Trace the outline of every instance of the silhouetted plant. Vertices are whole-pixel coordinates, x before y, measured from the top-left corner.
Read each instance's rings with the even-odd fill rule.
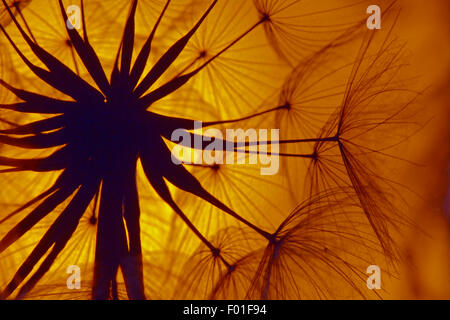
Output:
[[[21,6],[1,0],[11,22],[6,26],[3,13],[0,27],[11,48],[30,71],[36,91],[24,90],[2,78],[0,84],[21,102],[2,101],[1,109],[19,113],[18,125],[1,115],[7,128],[0,130],[0,144],[43,152],[13,156],[2,151],[0,162],[5,177],[24,172],[35,172],[39,178],[53,173],[46,190],[28,199],[0,219],[5,234],[0,241],[0,252],[6,252],[40,225],[39,239],[0,294],[7,299],[17,290],[17,299],[61,292],[57,284],[64,272],[49,284],[32,290],[49,271],[75,252],[90,278],[93,299],[143,299],[149,297],[289,299],[365,295],[365,270],[372,255],[391,261],[396,255],[390,229],[406,221],[390,199],[393,184],[378,174],[375,156],[384,155],[389,146],[380,142],[393,131],[393,126],[407,128],[411,122],[403,122],[417,93],[405,90],[399,74],[402,50],[390,36],[366,30],[364,16],[353,14],[368,5],[364,0],[337,6],[331,1],[317,5],[317,1],[132,1],[121,40],[115,46],[113,41],[124,5],[122,1],[93,1],[87,6],[81,1],[83,30],[66,28],[67,38],[58,27],[68,20],[64,3],[59,0],[51,38],[27,22]],[[283,168],[278,177],[259,177],[256,168],[215,165],[174,165],[168,143],[174,130],[184,128],[191,137],[203,135],[194,131],[194,120],[203,120],[203,127],[266,126],[282,129],[281,153]],[[271,145],[270,141],[231,142],[236,153],[250,154],[253,145]],[[107,27],[101,22],[103,5],[112,6],[112,25]],[[153,189],[144,198],[144,175]],[[37,82],[53,88],[50,95],[39,89]],[[150,25],[141,10],[148,10],[154,24]],[[141,210],[151,207],[154,214],[141,216]],[[293,202],[302,204],[287,216]],[[332,290],[337,282],[346,290]],[[40,118],[29,118],[29,114],[46,115]],[[99,20],[95,26],[85,22]],[[120,267],[124,281],[117,274]],[[92,34],[98,44],[91,43]],[[322,25],[318,21],[331,21]]]

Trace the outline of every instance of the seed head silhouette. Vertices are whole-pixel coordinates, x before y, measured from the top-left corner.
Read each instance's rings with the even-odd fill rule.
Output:
[[[61,297],[104,299],[142,299],[151,298],[272,299],[335,298],[341,295],[363,297],[380,294],[364,290],[366,266],[372,264],[370,258],[392,264],[397,256],[390,228],[407,222],[390,198],[393,185],[377,172],[377,157],[390,154],[382,134],[411,128],[411,109],[418,92],[406,90],[401,78],[402,48],[392,35],[395,25],[396,6],[386,2],[386,32],[367,31],[365,23],[365,1],[347,1],[339,6],[332,1],[243,1],[198,0],[188,1],[80,1],[81,29],[69,28],[65,3],[61,0],[47,6],[56,21],[48,20],[35,11],[37,1],[3,1],[0,28],[4,36],[0,46],[9,48],[1,58],[0,166],[5,183],[19,195],[37,180],[40,187],[1,218],[0,252],[4,255],[1,298]],[[203,128],[277,128],[281,129],[280,152],[272,152],[273,143],[268,138],[245,142],[222,140],[247,158],[255,145],[266,146],[270,154],[281,157],[281,171],[274,177],[259,176],[259,166],[174,164],[169,144],[174,130],[182,128],[192,139],[205,137],[196,130],[195,121],[203,121]],[[86,280],[82,291],[64,294],[65,264],[79,264]],[[194,152],[204,151],[209,143],[205,138],[200,146],[184,145]],[[10,70],[6,59],[11,59],[20,67]],[[38,27],[54,30],[51,39]]]

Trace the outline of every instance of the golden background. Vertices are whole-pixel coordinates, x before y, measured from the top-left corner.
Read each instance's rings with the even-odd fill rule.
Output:
[[[280,159],[280,172],[274,176],[261,176],[257,165],[221,165],[217,171],[207,167],[186,166],[209,192],[262,229],[274,232],[299,204],[307,203],[312,192],[329,192],[325,199],[333,198],[323,209],[321,200],[311,206],[315,218],[297,216],[305,228],[294,232],[282,251],[283,259],[273,264],[270,287],[261,290],[271,253],[265,242],[237,221],[196,196],[170,185],[173,198],[197,227],[237,268],[232,277],[152,188],[138,162],[137,181],[140,198],[142,251],[146,297],[152,299],[242,299],[246,298],[295,299],[450,299],[450,212],[444,208],[449,186],[448,159],[450,3],[444,0],[421,1],[417,0],[389,1],[314,0],[294,1],[254,1],[220,0],[168,71],[155,83],[156,88],[178,75],[200,66],[223,49],[228,48],[180,89],[150,106],[151,112],[205,121],[236,119],[280,106],[288,99],[292,105],[289,111],[283,109],[219,128],[279,128],[281,139],[317,138],[343,100],[344,90],[352,74],[355,59],[371,33],[375,34],[366,53],[369,63],[385,39],[395,40],[376,64],[363,63],[359,76],[376,79],[363,90],[375,90],[385,82],[408,90],[392,94],[387,91],[361,111],[348,116],[355,123],[377,119],[413,101],[399,118],[360,141],[370,148],[380,148],[387,156],[376,154],[369,160],[361,158],[362,163],[384,178],[386,196],[373,198],[389,200],[408,223],[399,222],[398,229],[388,227],[394,250],[382,250],[360,208],[355,210],[353,202],[319,179],[315,183],[308,170],[309,160],[289,157]],[[95,203],[91,203],[67,245],[50,269],[25,297],[31,299],[90,299],[95,253],[96,227],[88,222]],[[96,86],[70,44],[57,1],[23,0],[15,7],[8,1],[20,23],[29,27],[37,43],[92,85]],[[132,1],[88,0],[84,2],[89,40],[109,78]],[[175,0],[170,4],[153,41],[151,54],[144,73],[148,72],[166,50],[192,27],[212,1],[204,0]],[[56,179],[58,173],[4,172],[0,174],[0,215],[1,219],[48,188]],[[0,38],[0,79],[15,87],[60,99],[66,96],[35,77],[2,34]],[[0,254],[0,290],[4,288],[67,203],[68,199]],[[162,0],[140,0],[136,12],[134,54],[135,59],[166,2]],[[44,67],[27,45],[2,4],[0,22],[19,50],[33,63]],[[7,129],[14,123],[24,124],[43,118],[38,114],[23,114],[2,108],[0,129]],[[0,143],[1,157],[32,158],[44,156],[55,150],[25,150]],[[377,3],[382,9],[382,30],[368,31],[365,27],[366,7]],[[372,264],[382,266],[382,290],[367,290],[365,268]],[[326,254],[307,254],[305,245],[320,240],[345,260],[327,260]],[[68,265],[79,265],[82,272],[82,289],[69,291],[66,287]],[[28,209],[0,223],[1,238],[29,213]],[[289,144],[280,148],[281,152],[303,154],[311,152],[313,144]],[[388,204],[378,203],[380,210],[376,224],[382,228],[384,220],[397,218]],[[397,50],[402,50],[395,71],[379,71]],[[20,101],[4,87],[0,87],[0,103],[4,105]],[[266,7],[274,13],[270,21],[261,23],[247,33],[261,18],[261,9]],[[124,279],[119,271],[117,281],[119,298],[127,299]],[[337,155],[327,149],[322,156],[331,162]],[[313,232],[329,226],[329,236]],[[339,237],[339,232],[347,232],[353,240]],[[340,265],[343,271],[344,276],[331,267]],[[63,3],[81,5],[78,0]]]

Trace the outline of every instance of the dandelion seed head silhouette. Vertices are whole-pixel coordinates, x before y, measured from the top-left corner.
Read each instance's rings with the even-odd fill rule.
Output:
[[[403,148],[422,126],[417,101],[424,86],[407,71],[403,44],[395,35],[399,4],[380,0],[383,10],[383,29],[375,31],[366,30],[366,1],[281,1],[164,0],[14,1],[2,0],[0,19],[0,178],[2,184],[0,226],[0,298],[35,299],[263,299],[380,298],[389,292],[366,289],[366,267],[379,264],[387,278],[395,275],[401,253],[395,240],[398,232],[414,224],[405,213],[411,192],[402,182],[402,171],[410,162],[402,157]],[[174,163],[171,156],[172,133],[179,128],[194,140],[200,138],[201,144],[185,146],[196,156],[210,144],[203,130],[196,130],[195,121],[201,121],[205,129],[259,128],[280,130],[280,141],[274,142],[267,137],[242,142],[223,140],[248,160],[255,143],[280,157],[280,171],[272,176],[260,175],[262,164]],[[67,266],[79,265],[82,275],[81,290],[66,289]],[[68,5],[80,7],[80,28],[68,28]]]

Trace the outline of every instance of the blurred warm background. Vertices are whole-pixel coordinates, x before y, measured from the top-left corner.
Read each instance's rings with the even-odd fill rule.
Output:
[[[399,25],[402,36],[406,38],[412,59],[412,65],[424,82],[431,84],[427,95],[423,100],[423,106],[432,116],[430,122],[417,136],[417,145],[423,146],[419,148],[412,142],[409,147],[410,156],[424,166],[409,170],[405,176],[408,184],[416,187],[423,199],[414,201],[410,214],[424,232],[413,231],[401,240],[408,256],[403,263],[399,280],[394,282],[395,289],[391,298],[412,299],[450,299],[450,232],[449,193],[450,183],[449,178],[450,98],[450,44],[448,40],[450,35],[450,3],[446,1],[434,1],[426,2],[414,0],[402,1],[402,12]]]
[[[450,132],[448,124],[450,119],[450,3],[446,0],[400,0],[395,4],[402,9],[395,27],[395,36],[406,42],[405,53],[409,61],[408,76],[414,79],[415,89],[424,90],[417,101],[421,128],[402,144],[401,157],[411,162],[391,167],[386,165],[383,173],[394,176],[401,187],[399,204],[415,227],[405,228],[395,240],[400,253],[398,266],[391,276],[382,276],[383,299],[450,299],[450,159],[449,150]],[[189,84],[189,91],[182,91],[152,106],[157,113],[187,117],[199,117],[205,120],[233,118],[260,111],[259,106],[275,107],[279,99],[266,99],[264,94],[280,87],[291,69],[292,62],[310,55],[314,50],[329,41],[327,36],[307,39],[305,51],[281,47],[290,53],[281,59],[278,52],[269,50],[263,29],[257,29],[247,40],[239,42]],[[216,281],[215,266],[207,266],[199,271],[199,278],[189,278],[189,268],[203,263],[201,254],[191,258],[201,244],[158,197],[145,178],[142,169],[138,164],[138,182],[141,198],[144,251],[149,255],[144,257],[149,296],[155,298],[204,298],[202,290],[211,290],[208,280]],[[258,168],[226,167],[213,173],[203,168],[190,169],[209,191],[233,205],[243,216],[273,231],[294,207],[304,200],[303,183],[297,183],[297,171],[305,170],[305,164],[288,160],[293,166],[294,176],[260,177]],[[247,3],[235,3],[213,13],[209,19],[228,19],[226,23],[212,28],[213,22],[202,27],[175,64],[175,70],[160,81],[171,78],[186,66],[196,66],[246,30],[258,17],[257,12]],[[89,224],[89,215],[84,215],[73,238],[48,274],[30,295],[31,299],[61,298],[84,299],[90,297],[90,287],[75,293],[62,290],[58,285],[66,282],[65,266],[74,260],[86,270],[85,279],[91,279],[95,248],[95,227]],[[106,74],[110,73],[128,11],[129,1],[85,1],[91,42],[101,57]],[[55,1],[22,1],[24,14],[39,43],[87,80],[87,72],[70,50]],[[19,173],[1,174],[0,211],[2,217],[49,186],[56,177],[52,174],[37,174]],[[187,30],[209,2],[202,0],[175,0],[161,26],[162,34],[155,37],[155,54],[147,67],[146,72],[168,46]],[[236,222],[193,196],[171,188],[175,198],[205,235],[228,245],[227,233],[218,232],[226,226],[236,227]],[[60,98],[61,94],[37,81],[27,70],[1,35],[0,44],[0,77],[9,83]],[[0,288],[4,287],[14,272],[61,210],[60,208],[47,217],[19,242],[0,255]],[[136,48],[140,47],[165,1],[144,1],[138,6]],[[319,24],[334,15],[325,8],[347,4],[350,0],[305,1],[306,10],[323,10],[322,17],[307,17],[305,24]],[[9,21],[4,9],[0,9],[0,20],[16,43],[31,60],[32,54]],[[363,1],[341,14],[346,22],[355,20],[354,12],[361,12],[369,2]],[[36,156],[36,153],[8,149],[0,144],[0,151],[11,156]],[[1,103],[8,103],[15,100],[4,88],[0,88]],[[15,122],[17,115],[9,111],[2,111],[1,119]],[[4,235],[17,221],[9,221],[0,226],[0,236]],[[353,51],[343,51],[335,60],[340,61],[353,56]],[[126,297],[123,282],[119,273],[119,296]],[[195,290],[185,286],[184,280],[201,283]],[[19,121],[34,121],[38,116],[28,115]],[[345,292],[341,298],[359,298],[351,293]],[[359,43],[348,45],[349,50],[357,50]],[[327,118],[327,114],[318,120],[319,128]],[[231,256],[240,254],[239,249],[234,248]],[[389,1],[382,0],[380,4],[383,9]],[[3,120],[1,129],[8,127],[8,122]],[[334,289],[340,293],[339,282]],[[307,138],[311,132],[301,132]],[[104,15],[104,7],[110,8]],[[112,22],[106,25],[102,19]],[[196,57],[204,49],[204,55]]]

